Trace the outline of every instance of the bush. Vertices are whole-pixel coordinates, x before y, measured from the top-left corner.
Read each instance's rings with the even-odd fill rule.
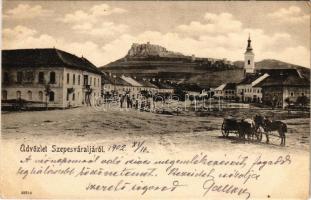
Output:
[[[296,101],[296,105],[299,106],[304,107],[308,105],[309,101],[309,99],[305,96],[299,96]]]

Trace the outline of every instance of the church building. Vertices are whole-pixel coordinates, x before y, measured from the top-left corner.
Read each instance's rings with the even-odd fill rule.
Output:
[[[253,52],[253,49],[251,45],[251,40],[249,35],[247,47],[245,52],[244,55],[244,67],[246,74],[251,74],[255,72],[255,65],[254,56],[255,56]]]

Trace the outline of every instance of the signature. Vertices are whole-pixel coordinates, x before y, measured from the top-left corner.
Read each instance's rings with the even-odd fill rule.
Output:
[[[221,184],[217,184],[214,179],[213,177],[210,178],[205,180],[203,184],[203,187],[204,191],[203,196],[206,196],[208,193],[213,192],[223,193],[230,194],[230,195],[235,194],[239,196],[244,196],[246,200],[250,198],[251,194],[250,193],[246,187],[239,187],[234,185],[228,184],[223,185]]]

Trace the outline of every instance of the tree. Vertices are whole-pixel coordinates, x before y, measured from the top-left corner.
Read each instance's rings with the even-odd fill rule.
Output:
[[[296,101],[296,105],[300,106],[302,108],[306,106],[307,104],[308,106],[309,100],[306,96],[299,96]]]

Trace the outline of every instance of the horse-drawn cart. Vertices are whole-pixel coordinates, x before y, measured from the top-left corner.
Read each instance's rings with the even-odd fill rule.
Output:
[[[232,117],[227,117],[229,118],[224,118],[221,129],[222,134],[224,137],[228,137],[231,132],[232,135],[232,133],[236,135],[241,139],[245,139],[245,137],[246,135],[248,139],[253,139],[255,135],[255,137],[257,141],[261,141],[262,139],[262,132],[257,130],[255,123],[252,119],[243,119],[239,120]]]
[[[239,124],[237,119],[233,118],[224,118],[224,120],[222,124],[221,130],[224,137],[228,137],[230,133],[232,133],[240,136],[239,128]]]

